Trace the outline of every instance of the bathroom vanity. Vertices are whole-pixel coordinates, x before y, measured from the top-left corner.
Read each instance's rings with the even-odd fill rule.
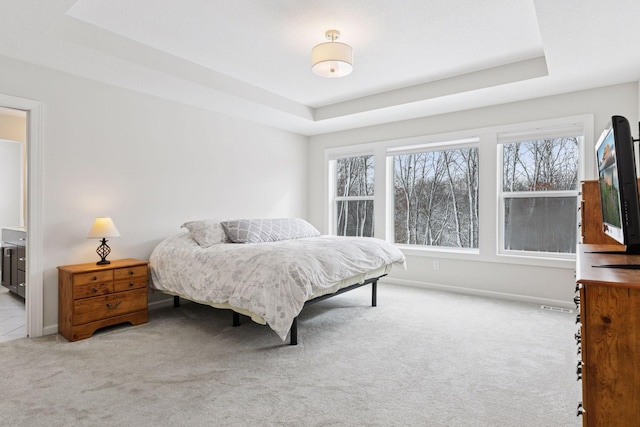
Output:
[[[1,275],[1,285],[7,288],[23,298],[25,297],[26,283],[26,249],[27,235],[25,230],[17,228],[3,228],[1,232],[2,266]]]

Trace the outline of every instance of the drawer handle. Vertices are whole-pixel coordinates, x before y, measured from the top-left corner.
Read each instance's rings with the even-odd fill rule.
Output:
[[[95,293],[99,290],[97,288],[93,288],[92,291],[92,293]]]
[[[91,279],[92,281],[96,281],[98,279],[97,276],[93,276]]]
[[[112,309],[114,309],[118,307],[121,303],[121,301],[118,301],[114,304],[108,303],[106,304],[107,308]]]
[[[20,287],[25,287],[25,283],[24,282],[17,285]]]
[[[586,411],[583,406],[583,403],[581,402],[579,402],[577,408],[577,415],[578,417],[583,415]]]
[[[578,361],[577,365],[576,370],[577,379],[578,381],[582,379],[582,375],[583,367],[584,363],[582,361]]]
[[[26,257],[22,257],[18,258],[18,260],[23,262],[26,261]]]
[[[134,271],[130,270],[129,271],[129,275],[133,275],[134,273]]]
[[[130,282],[129,285],[129,287],[133,287],[134,286],[134,282]]]

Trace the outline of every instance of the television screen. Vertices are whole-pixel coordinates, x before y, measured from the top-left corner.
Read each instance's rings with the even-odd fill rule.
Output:
[[[600,137],[596,145],[596,155],[601,205],[602,209],[603,232],[622,244],[627,245],[627,252],[636,252],[640,247],[640,204],[638,198],[638,190],[632,138],[628,121],[622,116],[613,116],[611,121]]]

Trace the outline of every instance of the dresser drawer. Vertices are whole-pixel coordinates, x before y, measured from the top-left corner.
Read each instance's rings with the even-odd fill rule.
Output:
[[[73,283],[74,287],[79,285],[88,284],[94,284],[111,281],[113,280],[113,270],[107,270],[105,271],[100,271],[85,273],[77,274],[73,275]]]
[[[26,271],[26,247],[24,246],[17,246],[17,269],[19,270]]]
[[[76,285],[73,288],[73,299],[78,299],[108,294],[114,292],[114,287],[112,281],[105,282],[99,282]]]
[[[131,277],[142,276],[146,278],[147,274],[147,267],[144,265],[140,266],[137,266],[125,268],[121,268],[113,270],[114,274],[114,279],[117,280],[126,279]]]
[[[147,309],[147,289],[137,289],[132,291],[122,292],[118,292],[103,296],[82,299],[74,301],[73,307],[74,315],[73,324],[78,325],[117,316],[128,313]]]
[[[139,276],[124,280],[119,280],[115,281],[114,286],[114,291],[117,292],[129,290],[131,289],[146,288],[148,280],[146,275],[144,276]]]
[[[59,333],[70,341],[75,341],[91,337],[96,330],[109,326],[124,323],[136,325],[148,322],[147,294],[148,274],[147,261],[129,258],[112,261],[108,264],[85,263],[58,267],[58,329]]]

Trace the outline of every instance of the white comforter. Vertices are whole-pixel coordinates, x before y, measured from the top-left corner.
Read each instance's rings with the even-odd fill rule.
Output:
[[[366,272],[394,264],[405,266],[405,256],[390,243],[379,239],[350,237],[325,236],[265,243],[241,244],[219,244],[206,248],[200,247],[187,232],[164,239],[154,250],[150,258],[152,285],[155,289],[183,296],[198,302],[225,304],[258,314],[284,341],[294,319],[301,311],[305,302],[313,295],[317,295],[346,279],[354,278],[352,284],[364,281]]]

